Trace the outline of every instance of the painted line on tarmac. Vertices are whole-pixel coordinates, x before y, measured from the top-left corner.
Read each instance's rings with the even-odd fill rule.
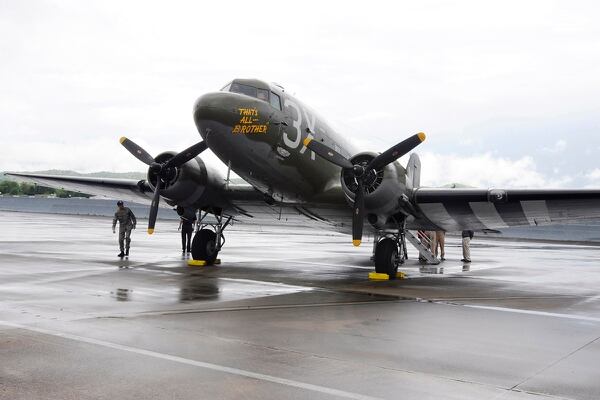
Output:
[[[490,306],[470,305],[459,305],[472,308],[490,310],[523,314],[542,316],[554,317],[561,318],[595,322],[600,322],[600,318],[569,314],[556,313],[540,311],[518,309],[501,307]]]
[[[185,358],[138,348],[105,341],[36,327],[32,327],[0,320],[0,325],[21,329],[85,343],[128,352],[187,365],[203,368],[225,373],[297,388],[348,399],[365,400],[382,400],[378,398],[307,383],[297,381],[230,367]]]

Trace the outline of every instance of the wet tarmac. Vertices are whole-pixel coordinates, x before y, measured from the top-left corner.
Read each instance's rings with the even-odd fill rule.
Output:
[[[600,275],[599,248],[592,246],[505,241],[476,237],[472,246],[473,264],[463,266],[457,238],[449,237],[443,271],[419,268],[413,249],[403,269],[408,279],[385,282],[369,282],[371,242],[355,249],[347,236],[285,227],[245,227],[237,224],[229,229],[220,267],[189,267],[181,254],[176,222],[159,222],[156,234],[149,238],[142,229],[134,232],[131,257],[118,261],[116,241],[107,218],[0,212],[0,399],[374,399],[600,399]]]

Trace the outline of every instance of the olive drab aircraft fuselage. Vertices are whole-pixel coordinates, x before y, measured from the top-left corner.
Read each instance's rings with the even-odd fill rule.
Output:
[[[278,201],[308,201],[338,185],[340,177],[340,168],[315,155],[304,143],[305,138],[315,138],[349,157],[357,153],[330,125],[313,110],[284,91],[282,87],[257,80],[236,79],[219,91],[201,96],[194,105],[194,120],[199,133],[214,153],[238,175],[262,192]]]
[[[476,231],[495,230],[513,226],[532,226],[574,222],[584,218],[600,218],[600,191],[591,189],[462,189],[420,187],[421,164],[416,153],[411,154],[405,168],[397,160],[425,141],[425,133],[416,133],[381,153],[364,152],[354,148],[315,111],[277,85],[254,79],[235,79],[220,90],[199,96],[193,107],[193,119],[202,140],[180,152],[165,151],[154,157],[130,139],[121,136],[120,144],[148,167],[147,180],[93,178],[23,173],[8,173],[19,179],[94,195],[150,204],[148,232],[153,234],[161,200],[182,215],[199,214],[201,222],[192,242],[193,259],[214,262],[224,242],[224,231],[232,220],[310,226],[351,234],[354,246],[360,245],[364,228],[375,236],[374,257],[375,269],[392,277],[405,256],[405,236],[409,229],[456,231],[467,229]],[[208,148],[228,167],[227,179],[205,162],[199,155]],[[229,171],[233,171],[246,182],[237,184],[229,180]],[[202,222],[209,217],[214,217],[210,224]]]

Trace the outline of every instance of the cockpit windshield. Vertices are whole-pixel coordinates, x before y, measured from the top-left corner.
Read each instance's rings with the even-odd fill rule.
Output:
[[[236,82],[231,82],[231,83],[222,88],[221,91],[227,91],[242,94],[253,97],[271,104],[275,109],[281,110],[281,104],[280,99],[278,95],[266,89],[257,88],[253,86],[240,83]]]

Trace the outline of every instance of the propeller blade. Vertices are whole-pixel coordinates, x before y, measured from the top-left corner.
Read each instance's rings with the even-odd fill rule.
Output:
[[[353,164],[343,156],[334,150],[324,144],[307,137],[303,142],[306,147],[328,161],[343,168],[353,168]]]
[[[148,227],[148,233],[149,235],[153,234],[157,216],[160,199],[160,177],[157,181],[157,185],[155,189],[154,194],[150,208]]]
[[[375,170],[382,168],[398,159],[409,152],[425,140],[425,134],[421,132],[414,135],[397,144],[384,152],[372,160],[366,168],[366,170],[376,169]]]
[[[354,246],[360,246],[362,239],[362,235],[364,219],[364,188],[362,180],[358,180],[358,188],[355,195],[354,201],[352,221],[352,235],[353,239],[352,241]]]
[[[125,137],[121,137],[119,141],[127,150],[139,160],[148,165],[154,164],[154,158],[142,148],[138,145],[132,141]]]
[[[205,141],[201,141],[177,154],[172,158],[168,160],[164,166],[164,168],[175,167],[179,167],[195,157],[208,148]]]

